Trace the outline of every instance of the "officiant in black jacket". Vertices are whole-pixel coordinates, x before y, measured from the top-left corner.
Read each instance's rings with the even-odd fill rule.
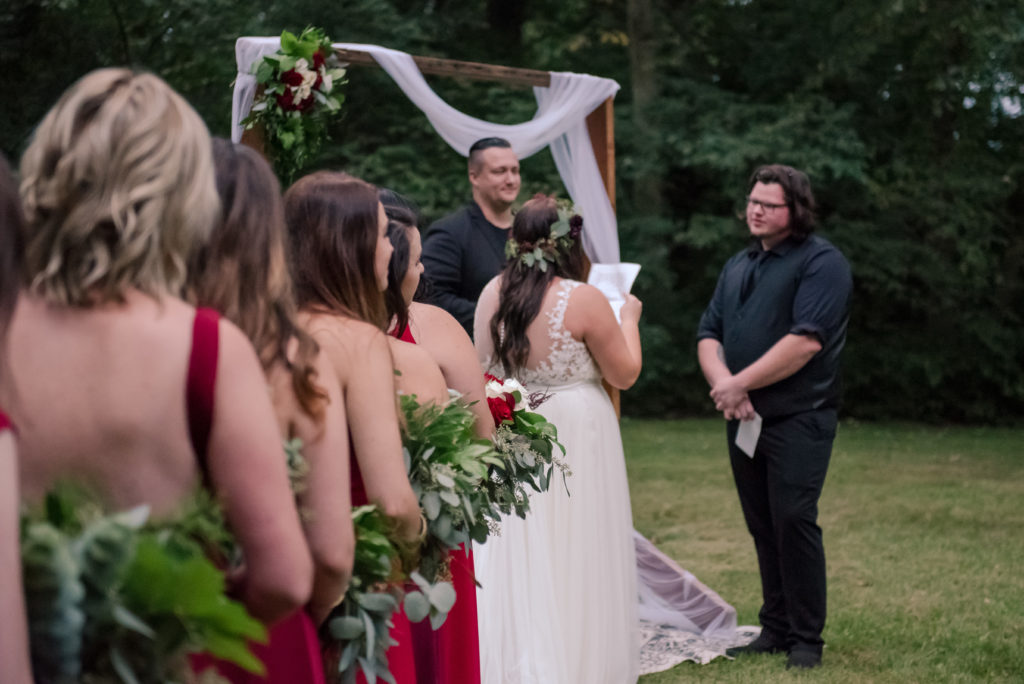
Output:
[[[431,225],[424,240],[422,260],[432,288],[431,301],[453,315],[471,336],[477,300],[484,286],[503,269],[505,261],[504,251],[512,221],[512,207],[518,196],[521,184],[518,159],[509,142],[501,138],[484,138],[471,145],[468,160],[468,175],[472,190],[472,202]]]

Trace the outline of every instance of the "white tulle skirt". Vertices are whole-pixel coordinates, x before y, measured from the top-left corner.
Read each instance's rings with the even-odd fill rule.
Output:
[[[477,594],[483,684],[628,684],[638,680],[640,641],[637,594],[637,571],[628,485],[619,425],[608,396],[597,382],[587,382],[551,390],[554,395],[537,410],[557,426],[571,472],[564,487],[557,472],[548,492],[534,495],[526,521],[513,516],[502,521],[501,534],[474,548],[476,575],[482,585]]]

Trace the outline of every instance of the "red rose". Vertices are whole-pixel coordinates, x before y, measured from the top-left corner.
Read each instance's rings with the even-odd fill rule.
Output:
[[[313,53],[313,65],[316,70],[325,63],[325,58],[321,50],[317,50],[317,51]]]
[[[303,81],[303,76],[294,69],[281,73],[281,81],[290,86],[295,87],[300,86]]]
[[[500,426],[503,422],[507,421],[511,422],[515,403],[514,397],[509,394],[505,394],[504,398],[487,398],[488,406],[490,410],[496,426]]]
[[[312,87],[313,87],[314,90],[319,89],[323,81],[323,79],[322,75],[318,72],[317,77]]]
[[[293,101],[293,91],[287,89],[284,93],[276,96],[277,104],[283,109],[287,111],[295,110],[297,108]]]
[[[301,111],[306,111],[312,107],[315,103],[315,99],[312,94],[297,104],[295,108]]]

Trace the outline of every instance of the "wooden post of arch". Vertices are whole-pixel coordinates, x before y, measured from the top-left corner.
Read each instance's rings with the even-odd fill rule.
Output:
[[[516,86],[550,86],[550,73],[545,71],[514,68],[488,64],[428,57],[412,56],[422,74],[437,75],[498,82]],[[586,117],[586,122],[589,135],[598,166],[612,209],[616,209],[614,130],[614,106],[612,98],[608,98]],[[339,61],[352,65],[380,67],[370,53],[356,50],[336,49]],[[264,154],[265,143],[263,129],[255,128],[243,132],[241,142]],[[621,398],[619,390],[603,383],[619,416],[621,411]]]

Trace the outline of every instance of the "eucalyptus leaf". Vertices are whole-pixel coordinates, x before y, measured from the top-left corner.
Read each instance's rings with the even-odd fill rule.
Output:
[[[424,594],[418,591],[411,591],[406,593],[404,601],[404,608],[406,615],[411,622],[416,623],[420,622],[430,614],[431,603]]]
[[[424,494],[421,501],[425,514],[428,520],[432,521],[437,519],[441,510],[441,498],[438,492],[434,491],[429,491]]]
[[[331,619],[328,623],[328,631],[334,638],[343,641],[349,641],[355,639],[364,634],[365,630],[364,623],[360,618],[353,616],[344,616]]]
[[[456,601],[456,593],[451,583],[447,582],[437,582],[430,590],[429,596],[430,604],[440,612],[449,613]]]
[[[374,592],[361,595],[357,603],[367,610],[380,613],[389,611],[394,609],[397,604],[395,599],[391,594],[380,592]]]
[[[122,654],[119,648],[115,647],[111,648],[109,654],[112,667],[124,684],[140,684],[140,681],[129,662]]]

